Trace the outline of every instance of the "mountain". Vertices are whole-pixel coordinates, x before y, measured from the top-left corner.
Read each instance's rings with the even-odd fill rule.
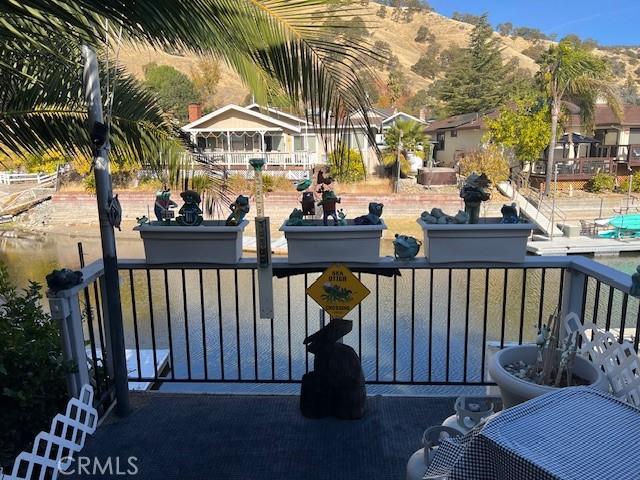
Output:
[[[365,22],[371,42],[382,41],[389,44],[392,56],[397,56],[399,63],[398,68],[404,72],[411,93],[430,86],[434,80],[423,77],[411,71],[411,67],[429,47],[434,42],[441,50],[454,46],[464,47],[467,43],[474,25],[452,19],[434,12],[423,11],[414,13],[409,21],[393,21],[395,8],[387,6],[385,18],[376,15],[382,5],[373,2],[363,6],[361,16]],[[197,58],[189,54],[170,54],[156,51],[144,46],[123,46],[119,55],[120,62],[138,78],[143,78],[142,66],[150,62],[170,65],[189,75],[197,63]],[[519,66],[533,73],[538,69],[532,56],[542,48],[552,43],[548,40],[535,41],[519,37],[506,36],[495,33],[503,48],[502,52],[505,60],[517,59]],[[624,83],[629,74],[639,86],[640,74],[640,46],[627,47],[597,47],[596,51],[612,60],[620,85]],[[242,84],[236,74],[223,64],[215,102],[220,105],[228,103],[242,103],[250,92]],[[421,26],[426,26],[433,37],[433,41],[419,43],[414,40]],[[382,71],[380,81],[385,84],[388,73]]]

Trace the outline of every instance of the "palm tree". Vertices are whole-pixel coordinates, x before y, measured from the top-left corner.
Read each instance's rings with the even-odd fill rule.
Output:
[[[407,120],[398,119],[394,123],[385,133],[384,137],[386,149],[383,159],[384,165],[392,168],[394,179],[397,179],[399,173],[406,174],[410,172],[409,154],[421,151],[428,153],[428,144],[430,137],[426,134],[424,125],[414,120],[408,119]],[[400,172],[397,171],[399,166]]]
[[[334,24],[339,25],[355,14],[351,7],[329,12],[330,0],[205,0],[196,2],[189,0],[47,0],[23,0],[0,3],[0,153],[40,152],[46,148],[65,150],[91,149],[86,127],[86,110],[80,83],[81,62],[80,45],[92,45],[101,55],[103,95],[107,100],[112,150],[116,158],[144,158],[158,139],[174,135],[176,128],[165,118],[154,97],[115,63],[120,42],[145,43],[160,49],[185,50],[216,57],[234,68],[260,101],[275,90],[284,93],[296,105],[317,114],[310,118],[325,132],[336,132],[349,123],[349,112],[358,111],[367,119],[367,99],[355,70],[366,66],[375,55],[366,42],[355,39],[341,43],[335,39]]]
[[[547,95],[551,113],[551,138],[549,146],[546,173],[545,196],[550,190],[554,167],[554,156],[557,139],[557,132],[563,101],[570,101],[580,107],[583,125],[587,129],[592,129],[596,101],[600,98],[605,99],[616,115],[621,117],[622,107],[617,92],[616,86],[612,81],[612,77],[609,66],[605,59],[597,56],[584,47],[571,40],[564,39],[557,45],[552,45],[546,53],[539,59],[540,70],[537,77]]]

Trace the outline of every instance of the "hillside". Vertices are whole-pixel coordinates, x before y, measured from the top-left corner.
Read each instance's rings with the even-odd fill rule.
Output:
[[[474,25],[457,21],[434,12],[420,12],[415,14],[409,23],[392,21],[393,8],[388,6],[386,18],[381,18],[376,15],[380,5],[371,1],[368,6],[363,7],[361,16],[366,22],[371,42],[384,41],[390,45],[392,55],[398,56],[399,68],[405,73],[411,93],[429,87],[433,81],[422,77],[411,71],[410,67],[417,62],[421,55],[428,47],[430,43],[418,43],[414,40],[419,27],[426,25],[435,38],[434,42],[443,50],[451,46],[465,46]],[[120,58],[125,67],[139,78],[143,78],[142,65],[151,62],[170,65],[189,75],[198,60],[192,54],[173,55],[140,46],[138,47],[126,47],[121,50]],[[640,79],[640,46],[629,48],[618,48],[596,49],[603,55],[615,60],[619,83],[624,83],[627,75],[631,75],[637,83]],[[521,68],[534,72],[537,67],[535,61],[524,53],[533,46],[534,42],[519,37],[513,38],[495,33],[503,47],[503,55],[505,62],[515,58]],[[236,74],[223,65],[216,100],[219,105],[230,103],[242,103],[249,91],[242,84]],[[383,82],[387,73],[381,73]]]

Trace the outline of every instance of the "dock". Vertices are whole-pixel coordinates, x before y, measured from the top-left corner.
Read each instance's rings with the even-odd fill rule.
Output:
[[[640,252],[640,239],[625,238],[621,239],[602,238],[582,236],[576,237],[556,237],[551,240],[537,240],[529,241],[527,245],[527,249],[530,254],[542,256],[550,256],[579,254],[596,255],[617,255],[623,252]]]
[[[141,373],[140,377],[147,378],[152,378],[155,376],[161,377],[165,370],[171,367],[169,363],[169,349],[156,349],[156,354],[157,368],[154,375],[154,358],[152,349],[140,349],[140,367]],[[137,358],[135,349],[125,349],[127,368],[129,378],[138,378]],[[142,382],[130,380],[128,383],[130,390],[139,390],[144,391],[149,390],[152,386],[152,382]],[[102,360],[102,349],[96,348],[96,357]],[[90,348],[87,348],[87,358],[90,359],[92,354]]]

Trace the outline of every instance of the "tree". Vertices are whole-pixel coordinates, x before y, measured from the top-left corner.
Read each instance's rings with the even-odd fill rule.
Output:
[[[432,44],[420,57],[417,63],[411,66],[411,70],[415,73],[425,78],[434,79],[441,70],[438,59],[439,49],[436,44]]]
[[[510,170],[509,162],[503,151],[493,144],[488,146],[466,154],[463,159],[459,162],[460,175],[467,176],[473,173],[485,174],[493,186],[509,178]]]
[[[397,155],[400,151],[400,172],[404,175],[408,174],[410,169],[409,154],[419,152],[428,151],[430,138],[425,132],[425,126],[421,123],[411,120],[404,120],[398,119],[394,123],[384,134],[385,146],[386,146],[383,158],[383,164],[388,167],[392,168],[393,179],[397,179],[398,173],[398,160]]]
[[[432,42],[436,39],[434,35],[426,25],[422,25],[418,30],[415,38],[415,42],[420,43]]]
[[[517,99],[508,105],[501,108],[497,118],[488,120],[487,124],[489,141],[514,150],[517,159],[524,163],[533,162],[540,159],[545,148],[549,145],[550,137],[550,117],[549,106],[543,99],[528,95]]]
[[[387,87],[390,101],[392,106],[397,104],[398,100],[402,97],[407,94],[408,90],[407,80],[404,74],[399,70],[394,70],[389,73],[387,84]]]
[[[496,26],[497,29],[499,33],[503,36],[509,36],[512,34],[513,28],[513,24],[510,22],[504,22],[506,23],[501,23]]]
[[[445,73],[444,79],[438,83],[436,90],[436,97],[446,104],[449,115],[489,110],[497,106],[505,99],[507,92],[505,85],[508,75],[503,63],[498,39],[493,37],[493,31],[485,15],[472,32],[468,48],[462,49],[460,55],[454,58]]]
[[[546,99],[549,105],[551,118],[550,135],[546,173],[545,195],[551,190],[551,182],[554,166],[554,154],[556,146],[558,124],[563,102],[570,101],[580,106],[584,132],[591,130],[596,101],[600,97],[606,100],[617,116],[621,116],[622,106],[616,90],[607,61],[576,42],[564,39],[557,45],[552,45],[538,63],[540,67],[537,78],[544,91]]]
[[[143,70],[145,77],[145,85],[155,94],[162,109],[181,122],[186,122],[187,118],[187,107],[189,103],[200,103],[202,99],[188,76],[180,72],[173,67],[168,65],[158,65],[152,62],[143,66]]]
[[[148,44],[160,49],[175,49],[213,56],[224,61],[237,72],[259,101],[263,100],[270,86],[276,85],[297,104],[310,105],[329,114],[313,117],[313,121],[324,124],[332,132],[345,126],[326,119],[340,117],[346,110],[358,110],[367,118],[368,104],[353,64],[369,64],[375,54],[366,43],[357,41],[341,45],[322,21],[333,14],[322,8],[309,8],[307,2],[289,2],[277,5],[264,1],[238,0],[224,3],[224,9],[218,1],[193,2],[186,0],[163,2],[144,0],[133,2],[90,2],[75,0],[60,2],[36,2],[28,0],[0,6],[0,92],[0,151],[7,153],[39,152],[51,148],[63,151],[78,149],[90,153],[93,148],[86,126],[87,112],[78,73],[82,71],[80,44],[94,45],[101,57],[103,87],[109,77],[113,95],[108,99],[106,112],[109,123],[113,158],[145,158],[158,138],[173,135],[173,129],[152,95],[110,59],[107,73],[105,58],[119,45],[113,43],[120,33],[129,41]],[[327,58],[332,52],[338,52],[337,58]],[[107,37],[113,40],[110,44],[104,44]]]
[[[640,105],[640,96],[638,92],[638,84],[629,74],[624,85],[620,87],[619,91],[619,95],[621,100],[624,104],[636,105]]]
[[[365,38],[369,36],[369,32],[367,28],[366,24],[363,18],[359,16],[355,16],[348,22],[346,26],[345,35],[349,40]]]
[[[218,61],[211,57],[200,57],[196,68],[192,68],[191,73],[191,79],[194,87],[201,99],[205,109],[213,110],[216,106],[215,96],[217,92],[217,86],[220,79],[220,69]]]
[[[381,5],[376,13],[377,16],[381,18],[386,18],[387,10],[385,6],[383,5]]]
[[[452,15],[451,19],[476,26],[480,25],[485,22],[487,18],[487,14],[480,15],[476,15],[468,13],[459,12],[455,11]]]

